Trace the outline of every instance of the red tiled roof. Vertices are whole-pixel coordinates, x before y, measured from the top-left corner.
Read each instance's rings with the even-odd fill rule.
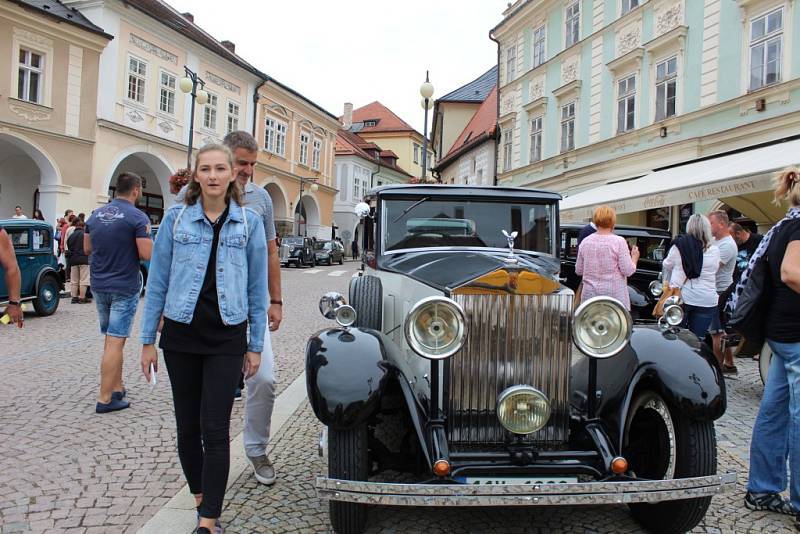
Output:
[[[437,164],[437,168],[441,168],[466,151],[487,139],[491,138],[495,135],[497,119],[497,87],[495,86],[490,92],[486,99],[478,109],[468,124],[458,137],[449,151]]]
[[[353,110],[353,124],[374,120],[378,123],[374,126],[364,126],[358,131],[363,133],[382,132],[392,132],[403,131],[416,132],[413,128],[383,104],[377,101],[357,109]]]
[[[383,165],[389,167],[395,171],[410,177],[411,175],[396,165],[397,156],[392,150],[383,150],[376,144],[365,140],[356,134],[347,130],[338,129],[335,148],[336,155],[355,155],[372,162],[376,162],[376,154],[381,158],[392,158],[394,161],[387,165],[385,160],[380,162]],[[368,150],[374,151],[372,155]]]

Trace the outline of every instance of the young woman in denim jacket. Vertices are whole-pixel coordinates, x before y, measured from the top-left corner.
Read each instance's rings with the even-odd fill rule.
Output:
[[[164,321],[160,341],[171,383],[176,416],[179,458],[198,509],[198,534],[222,533],[219,521],[230,464],[229,429],[234,392],[243,368],[248,377],[254,375],[260,364],[266,323],[267,281],[267,251],[263,223],[255,212],[242,206],[241,195],[232,171],[232,153],[223,145],[206,145],[196,155],[194,174],[183,204],[172,206],[162,220],[153,249],[141,328],[142,354],[141,363],[146,379],[150,380],[150,366],[157,368],[156,334],[162,314]]]

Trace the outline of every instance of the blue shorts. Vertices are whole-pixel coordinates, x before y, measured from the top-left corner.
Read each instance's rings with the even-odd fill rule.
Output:
[[[93,291],[93,295],[98,313],[98,317],[100,325],[100,330],[103,335],[121,338],[128,338],[130,335],[139,300],[139,292],[129,295]]]

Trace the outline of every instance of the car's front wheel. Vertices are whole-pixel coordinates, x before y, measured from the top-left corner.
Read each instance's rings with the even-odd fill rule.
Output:
[[[37,297],[33,302],[34,308],[37,314],[41,316],[47,316],[51,315],[57,310],[59,303],[59,284],[55,275],[45,275],[39,283],[37,290]]]
[[[654,480],[714,475],[717,467],[715,429],[712,421],[694,421],[670,408],[661,396],[650,390],[639,395],[632,405],[626,425],[624,455],[636,477]],[[653,503],[635,503],[629,505],[633,516],[651,532],[662,534],[683,533],[695,527],[705,515],[712,497],[697,498]]]
[[[328,445],[329,459],[329,477],[344,480],[366,481],[369,473],[369,461],[368,438],[366,425],[361,424],[352,429],[342,430],[329,429]],[[330,501],[329,505],[330,519],[333,530],[339,534],[360,534],[365,530],[367,515],[367,506],[363,504]]]

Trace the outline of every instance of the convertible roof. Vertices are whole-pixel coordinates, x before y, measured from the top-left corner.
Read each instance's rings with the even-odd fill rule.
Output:
[[[375,188],[371,191],[369,196],[405,196],[410,195],[470,197],[488,197],[499,198],[520,197],[532,200],[552,200],[557,201],[562,198],[560,194],[551,191],[511,187],[485,186],[442,184],[393,184]]]

